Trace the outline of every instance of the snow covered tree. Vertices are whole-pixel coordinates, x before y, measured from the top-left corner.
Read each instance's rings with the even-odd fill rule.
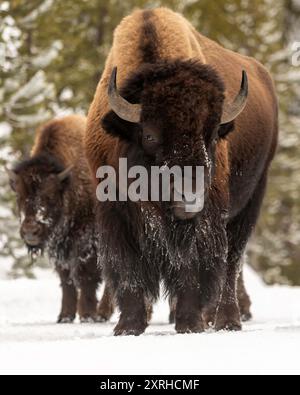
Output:
[[[1,254],[13,258],[13,275],[25,270],[28,275],[30,262],[19,236],[19,223],[14,213],[14,201],[9,189],[7,177],[3,169],[3,164],[11,162],[29,153],[35,129],[39,124],[49,119],[53,113],[51,105],[55,97],[55,88],[53,84],[48,82],[43,68],[49,64],[57,54],[59,49],[57,44],[45,50],[43,54],[39,53],[32,40],[33,30],[36,22],[50,5],[49,1],[43,2],[36,8],[28,8],[28,2],[22,1],[7,1],[0,3],[0,61],[1,66],[0,75],[0,138],[1,168],[0,189],[1,193],[0,202],[1,209],[0,216],[0,232],[1,236],[0,243]]]
[[[1,55],[4,66],[1,70],[1,80],[0,95],[2,104],[0,112],[0,118],[11,125],[13,132],[12,140],[14,150],[20,150],[21,154],[28,151],[28,143],[36,126],[50,118],[52,114],[50,102],[54,100],[55,94],[55,89],[54,85],[48,82],[44,69],[53,59],[57,55],[58,47],[57,43],[55,43],[43,53],[38,53],[39,48],[35,47],[32,37],[35,26],[35,21],[46,11],[45,4],[53,1],[41,2],[45,6],[32,10],[26,5],[32,2],[20,1],[3,2],[2,5],[0,26],[1,42]]]
[[[270,58],[273,68],[280,100],[280,131],[279,148],[272,169],[267,198],[261,218],[260,226],[258,227],[256,243],[253,243],[251,258],[255,267],[263,271],[265,280],[270,283],[279,282],[300,285],[300,267],[299,263],[300,255],[300,149],[299,145],[300,133],[300,96],[298,87],[300,82],[300,66],[293,63],[296,47],[294,43],[300,41],[300,2],[295,0],[285,0],[283,4],[281,31],[282,49],[274,53]]]

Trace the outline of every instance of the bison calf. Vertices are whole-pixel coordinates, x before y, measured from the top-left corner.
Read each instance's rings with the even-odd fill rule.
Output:
[[[49,122],[38,131],[30,159],[20,162],[13,170],[9,170],[10,183],[17,196],[17,201],[21,219],[21,236],[31,253],[37,253],[46,250],[50,258],[54,263],[61,280],[62,292],[62,307],[58,319],[58,323],[71,323],[75,318],[77,309],[82,322],[108,320],[112,314],[113,308],[108,289],[106,289],[102,301],[97,309],[96,291],[101,279],[101,272],[97,265],[97,255],[95,239],[94,218],[95,202],[93,189],[86,160],[83,154],[82,140],[86,125],[86,118],[79,116],[70,116]]]

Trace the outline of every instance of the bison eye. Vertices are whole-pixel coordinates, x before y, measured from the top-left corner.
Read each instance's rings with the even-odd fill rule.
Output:
[[[145,136],[144,138],[147,142],[154,143],[158,141],[151,135],[149,134]]]
[[[142,134],[142,145],[146,152],[147,153],[153,155],[161,144],[162,142],[162,138],[161,133],[156,127],[147,125],[143,127]]]

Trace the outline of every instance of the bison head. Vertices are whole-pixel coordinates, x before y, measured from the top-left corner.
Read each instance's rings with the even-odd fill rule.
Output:
[[[55,226],[61,217],[63,212],[63,193],[66,187],[72,167],[65,168],[52,157],[47,155],[41,155],[24,161],[19,164],[12,170],[8,170],[10,180],[10,184],[17,197],[17,202],[21,220],[21,225],[20,234],[30,251],[34,251],[43,250]]]
[[[117,87],[117,68],[113,70],[109,85],[108,96],[110,105],[113,111],[104,118],[103,125],[107,131],[127,140],[139,147],[152,165],[161,166],[202,166],[204,170],[204,193],[208,192],[214,175],[215,167],[215,150],[219,140],[225,138],[229,132],[233,130],[233,123],[235,119],[243,110],[246,104],[248,92],[247,74],[243,71],[240,91],[231,104],[225,103],[225,87],[217,72],[209,66],[201,64],[196,61],[183,61],[179,60],[174,62],[163,62],[151,65],[146,65],[128,79],[119,94]],[[178,203],[173,202],[172,206],[176,217],[180,219],[186,219],[193,218],[197,213],[185,213],[186,197],[196,192],[184,190],[182,196],[182,202]],[[197,182],[193,182],[192,189],[196,188]]]

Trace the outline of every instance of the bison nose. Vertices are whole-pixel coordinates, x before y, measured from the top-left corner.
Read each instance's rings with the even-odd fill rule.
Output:
[[[27,244],[31,246],[36,246],[40,244],[41,226],[40,224],[35,221],[30,221],[26,220],[23,224],[21,228],[21,235]]]

